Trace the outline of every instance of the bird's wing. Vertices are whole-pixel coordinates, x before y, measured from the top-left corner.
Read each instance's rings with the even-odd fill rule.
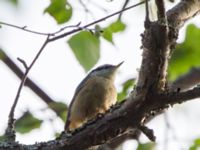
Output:
[[[65,126],[65,130],[68,130],[70,123],[70,119],[69,121],[71,110],[71,108],[73,104],[76,97],[82,88],[86,83],[90,77],[88,74],[79,84],[76,89],[74,95],[70,104],[68,108],[67,118],[66,121]]]

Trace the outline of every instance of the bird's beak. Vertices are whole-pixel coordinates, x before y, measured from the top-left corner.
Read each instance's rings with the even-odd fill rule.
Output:
[[[120,62],[117,66],[116,64],[116,68],[118,68],[125,62],[124,61]]]

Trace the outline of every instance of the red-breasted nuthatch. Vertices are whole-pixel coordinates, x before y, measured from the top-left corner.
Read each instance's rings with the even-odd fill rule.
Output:
[[[69,106],[66,123],[65,126],[65,130],[68,131],[73,130],[80,127],[86,122],[91,119],[95,118],[96,114],[103,113],[116,103],[117,99],[117,93],[116,89],[114,85],[114,81],[116,72],[123,62],[122,62],[117,65],[110,65],[108,64],[100,66],[97,68],[91,71],[79,85],[76,89],[75,92],[74,96]]]

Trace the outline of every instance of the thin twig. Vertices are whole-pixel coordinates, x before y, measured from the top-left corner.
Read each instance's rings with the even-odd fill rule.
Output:
[[[50,33],[45,33],[31,30],[27,29],[27,26],[20,27],[20,26],[15,25],[3,22],[0,22],[1,25],[3,25],[15,28],[20,29],[27,32],[32,33],[39,35],[46,36],[54,36],[59,33],[60,33],[66,29],[71,28],[76,28],[80,26],[81,22],[76,23],[78,24],[66,26],[54,32]]]
[[[27,70],[28,68],[28,66],[24,60],[18,57],[17,60],[22,63],[25,69]]]
[[[78,22],[78,23],[74,25],[66,26],[62,28],[55,32],[49,34],[51,35],[55,35],[63,31],[68,28],[78,28],[80,26],[81,22]]]
[[[126,7],[130,1],[131,0],[126,0],[122,7],[122,10],[126,8]],[[118,20],[121,20],[123,12],[121,12],[118,17]]]
[[[85,4],[82,0],[78,0],[80,4],[83,8],[85,13],[85,19],[87,23],[88,18],[89,14],[93,19],[95,18],[93,14],[90,10],[89,8],[88,10],[87,4]]]
[[[39,51],[36,55],[34,59],[30,65],[29,68],[28,66],[23,77],[22,78],[21,82],[16,95],[15,99],[10,111],[9,116],[8,126],[6,132],[7,130],[7,134],[8,133],[14,134],[15,133],[11,131],[13,131],[14,117],[14,112],[20,96],[20,94],[24,84],[25,84],[26,79],[29,72],[42,52],[47,44],[48,44],[49,40],[49,35],[48,35],[45,41]],[[6,135],[9,137],[10,137],[10,135]]]
[[[124,9],[111,14],[107,16],[97,20],[88,24],[77,29],[75,29],[73,30],[62,34],[49,39],[50,42],[54,41],[58,39],[63,38],[71,34],[76,32],[81,31],[81,30],[93,25],[106,20],[107,19],[116,15],[124,11],[126,11],[140,5],[144,3],[146,1],[141,1],[143,2],[140,2],[134,5],[128,7]]]
[[[84,9],[84,10],[86,13],[90,12],[90,11],[82,0],[79,0],[79,2]]]
[[[27,32],[28,32],[40,35],[47,36],[52,34],[50,33],[44,33],[40,32],[27,29],[27,26],[20,27],[20,26],[15,25],[3,22],[0,22],[1,25],[5,25],[11,27],[12,27],[23,30]]]
[[[96,3],[94,1],[88,0],[88,4],[89,3],[101,10],[107,13],[108,11],[108,10]]]
[[[23,26],[23,27],[7,23],[0,21],[1,26],[2,25],[5,25],[11,27],[12,27],[23,30],[24,31],[40,35],[47,36],[54,36],[59,33],[60,33],[66,29],[69,28],[78,28],[71,31],[67,32],[57,36],[50,39],[49,38],[49,42],[51,42],[64,37],[76,32],[80,31],[84,29],[88,29],[86,28],[95,24],[105,20],[120,13],[124,11],[126,11],[130,9],[135,7],[144,3],[144,1],[139,3],[138,3],[129,7],[123,9],[112,14],[95,21],[84,26],[80,27],[79,27],[81,23],[82,22],[80,22],[75,25],[66,26],[62,28],[55,32],[51,33],[45,33],[31,30],[27,29],[27,26]]]
[[[27,76],[27,78],[24,85],[25,86],[29,87],[36,95],[40,97],[42,101],[48,105],[51,110],[53,110],[59,117],[60,112],[61,111],[53,107],[52,106],[51,108],[52,104],[57,103],[35,83],[29,78]],[[20,78],[18,79],[22,79],[24,75],[23,71],[19,68],[9,56],[1,49],[0,48],[0,53],[2,53],[3,58],[2,60],[5,65],[18,77]]]

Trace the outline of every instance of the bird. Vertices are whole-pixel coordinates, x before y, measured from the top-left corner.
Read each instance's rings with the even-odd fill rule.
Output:
[[[76,89],[73,97],[68,109],[67,117],[65,125],[65,131],[72,131],[80,127],[88,121],[95,118],[98,114],[100,114],[104,113],[113,105],[117,102],[117,92],[114,83],[116,73],[118,69],[123,63],[122,61],[120,64],[114,65],[108,64],[102,65],[91,71],[81,82]]]

